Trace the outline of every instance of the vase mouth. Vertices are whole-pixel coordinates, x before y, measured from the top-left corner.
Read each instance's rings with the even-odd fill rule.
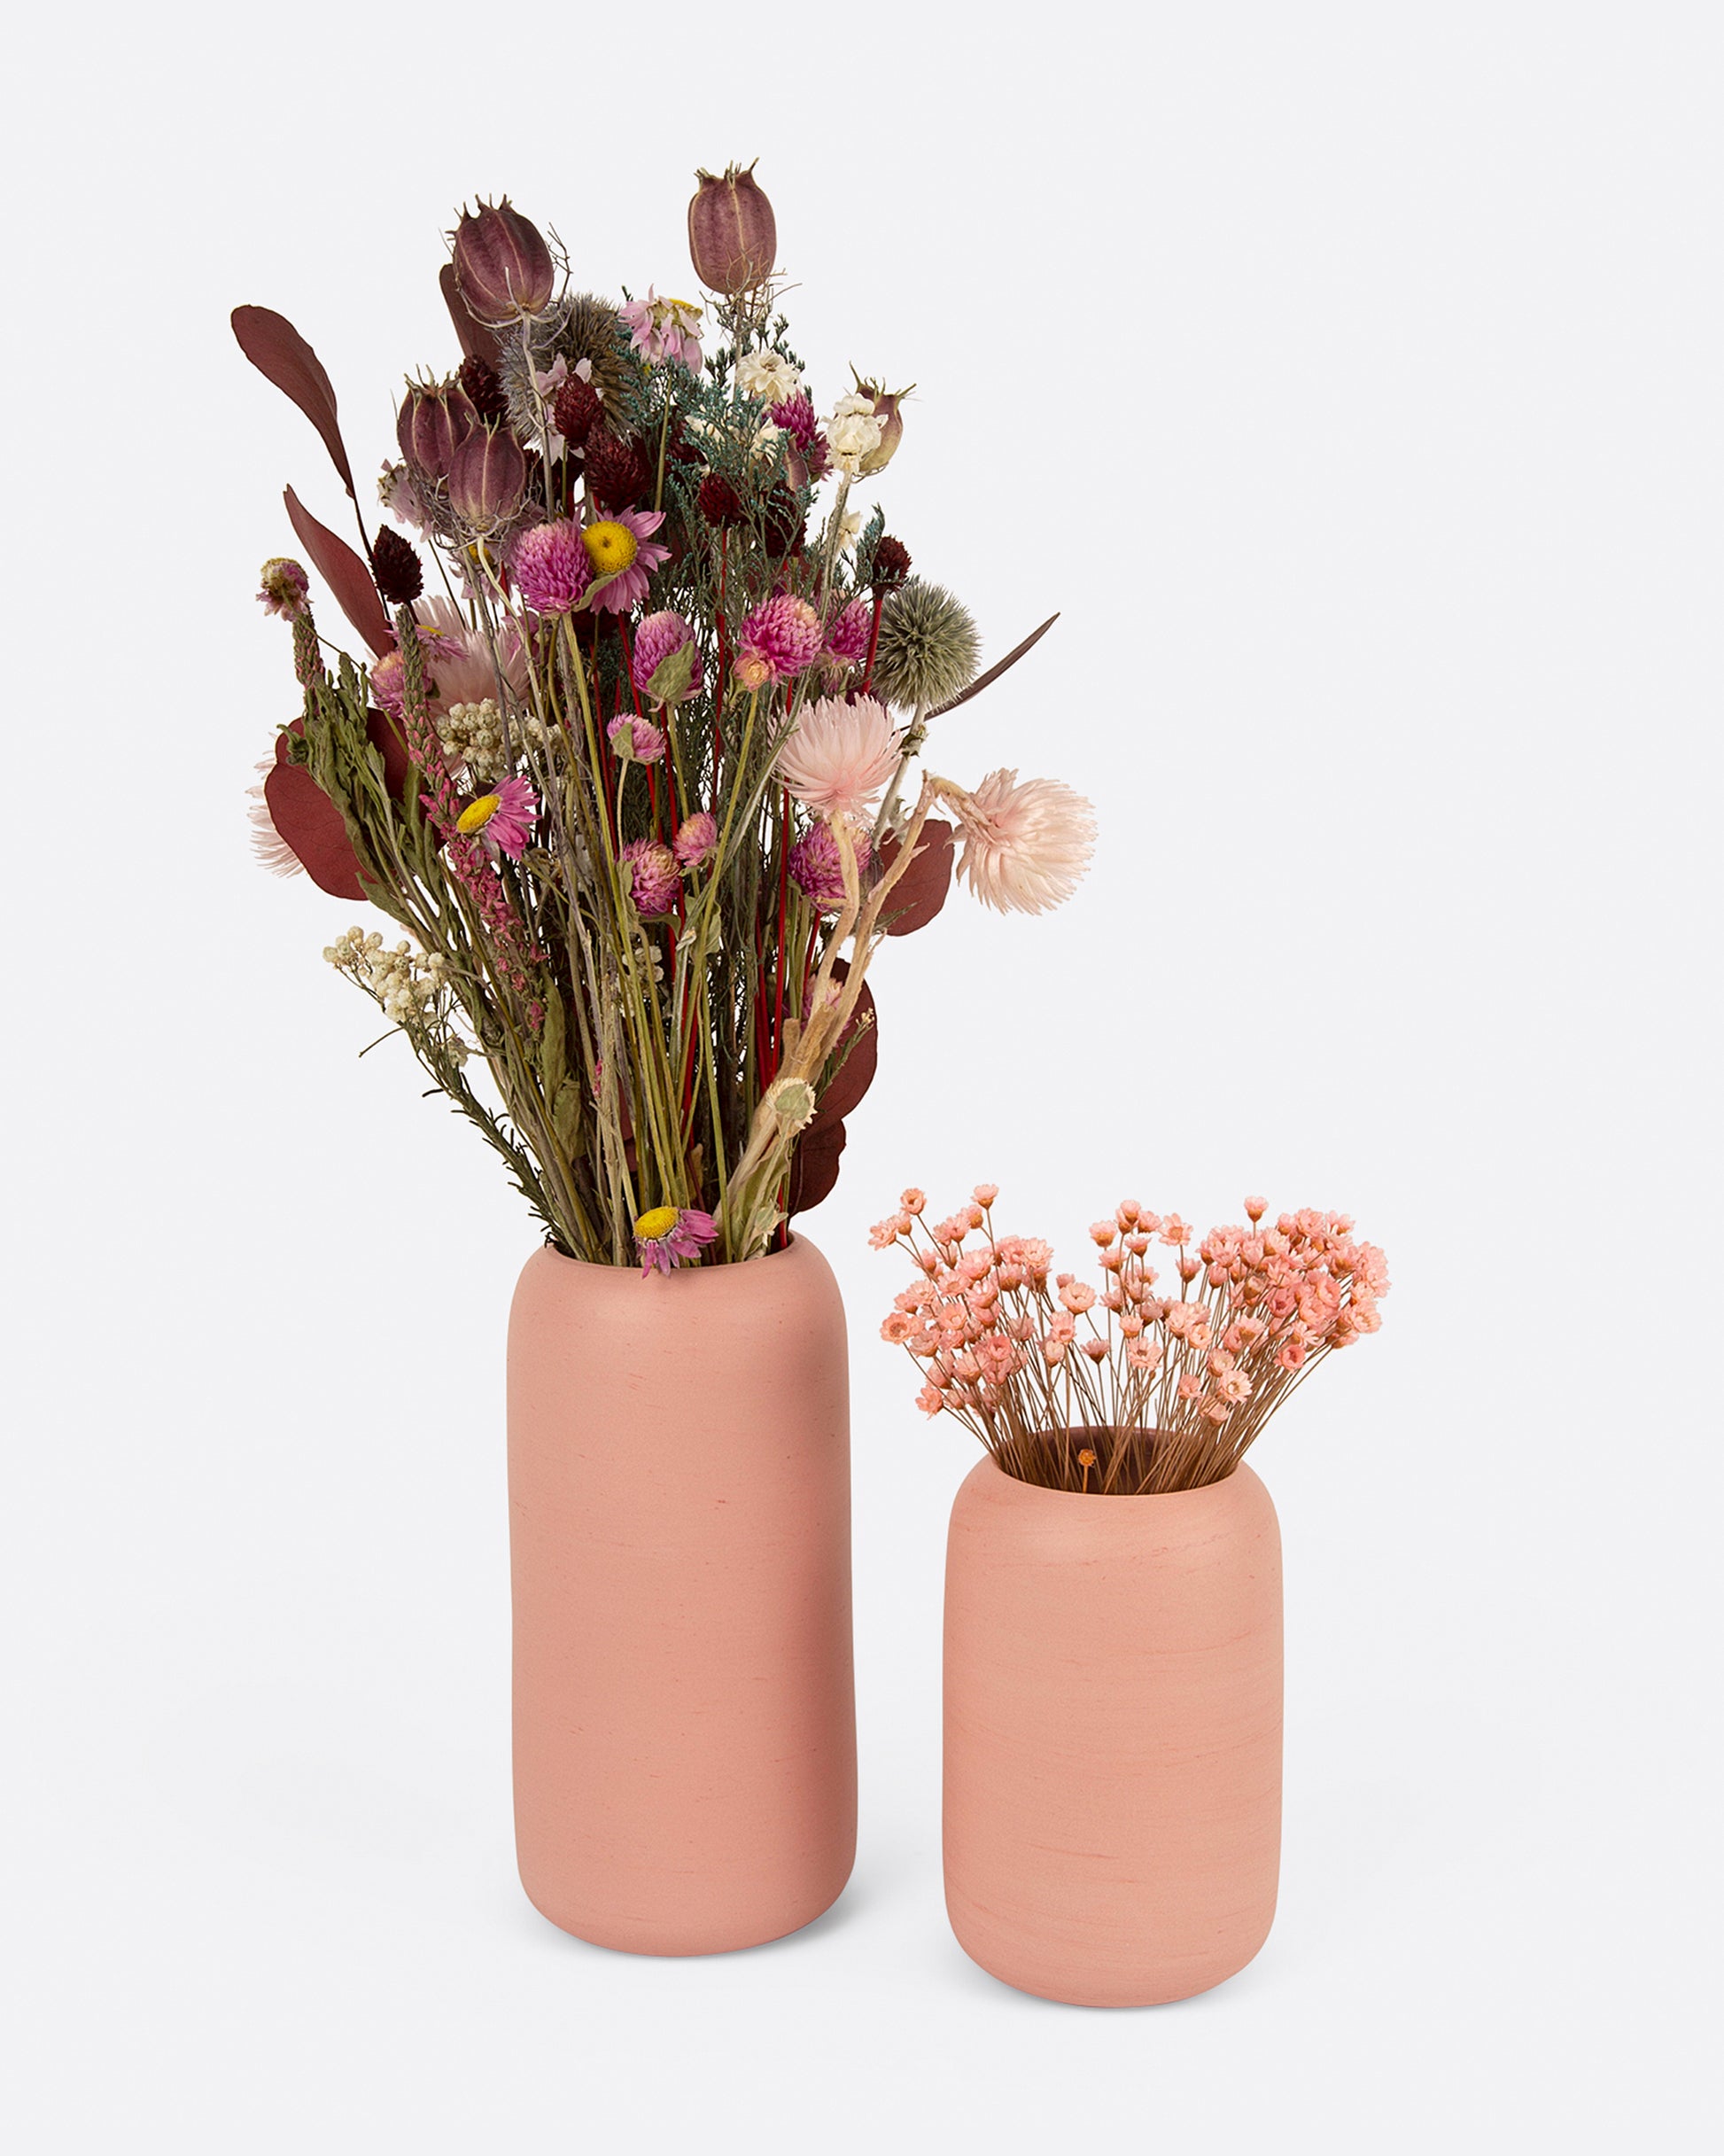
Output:
[[[1235,1461],[1225,1474],[1202,1484],[1152,1491],[1064,1489],[1016,1475],[990,1451],[985,1451],[980,1466],[992,1470],[1001,1482],[1016,1489],[1033,1493],[1036,1498],[1063,1503],[1091,1503],[1099,1498],[1113,1503],[1160,1504],[1170,1499],[1200,1498],[1223,1488],[1248,1466],[1243,1459]],[[1065,1431],[1051,1430],[1038,1434],[1052,1440],[1064,1434],[1076,1439],[1092,1438],[1098,1432],[1087,1426]],[[1148,1438],[1167,1434],[1145,1428],[1132,1435]]]
[[[803,1234],[792,1230],[783,1249],[767,1251],[746,1259],[689,1266],[677,1265],[669,1273],[652,1272],[642,1280],[642,1267],[638,1257],[619,1265],[570,1257],[547,1238],[534,1256],[547,1256],[559,1265],[590,1273],[619,1277],[633,1276],[645,1286],[650,1281],[664,1286],[673,1282],[738,1275],[758,1265],[770,1264],[814,1248]]]

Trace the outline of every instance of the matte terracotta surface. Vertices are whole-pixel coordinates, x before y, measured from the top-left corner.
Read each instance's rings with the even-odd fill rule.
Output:
[[[513,1301],[509,1343],[509,1482],[514,1621],[514,1752],[517,1859],[527,1895],[553,1923],[594,1943],[645,1953],[696,1954],[758,1944],[808,1924],[842,1892],[854,1857],[856,1781],[851,1651],[847,1360],[843,1307],[827,1261],[800,1236],[786,1250],[750,1263],[660,1275],[577,1263],[545,1249],[527,1262]]]
[[[1246,1466],[1208,1490],[1146,1497],[1083,1496],[1029,1486],[983,1460],[959,1488],[950,1527],[945,1607],[944,1848],[947,1907],[959,1942],[981,1966],[1020,1989],[1070,2004],[1116,2006],[1162,2003],[1208,1989],[1240,1969],[1261,1948],[1273,1919],[1278,1873],[1282,1715],[1280,1537],[1268,1491]]]

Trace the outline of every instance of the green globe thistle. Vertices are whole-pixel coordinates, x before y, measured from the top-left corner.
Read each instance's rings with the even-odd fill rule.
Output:
[[[873,680],[874,690],[890,704],[919,711],[936,710],[961,694],[975,677],[980,659],[979,637],[970,612],[947,589],[920,579],[911,579],[886,601],[881,613]]]

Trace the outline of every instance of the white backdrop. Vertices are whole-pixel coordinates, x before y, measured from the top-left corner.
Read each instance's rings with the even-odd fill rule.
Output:
[[[1716,1936],[1700,1651],[1717,1546],[1712,1310],[1683,1301],[1713,1279],[1720,431],[1719,18],[1699,4],[1216,6],[495,11],[425,0],[412,7],[52,9],[12,35],[5,401],[13,789],[6,822],[12,994],[4,1962],[12,2146],[35,2152],[940,2147],[1689,2148]],[[281,484],[338,525],[339,494],[313,433],[231,345],[229,307],[263,301],[298,323],[332,372],[358,466],[383,457],[401,372],[449,358],[439,239],[462,196],[509,189],[598,288],[688,285],[681,223],[694,166],[759,155],[818,397],[861,369],[919,385],[881,498],[922,570],[969,600],[995,655],[1057,605],[1055,634],[1003,685],[943,726],[931,760],[963,779],[1002,763],[1068,777],[1101,807],[1096,870],[1063,914],[1003,922],[963,901],[879,964],[882,1064],[834,1197],[806,1223],[843,1280],[853,1325],[862,1841],[851,1889],[807,1934],[738,1958],[654,1963],[585,1949],[536,1917],[512,1878],[501,1327],[531,1223],[485,1156],[418,1081],[318,955],[353,911],[250,865],[242,793],[292,694],[284,635],[252,602],[259,561],[290,546]],[[944,1516],[971,1443],[921,1424],[905,1365],[874,1337],[898,1272],[864,1236],[907,1179],[951,1198],[990,1177],[1010,1224],[1065,1241],[1117,1196],[1232,1219],[1243,1191],[1351,1210],[1392,1259],[1385,1331],[1304,1391],[1254,1455],[1281,1510],[1289,1576],[1287,1798],[1282,1911],[1257,1963],[1184,2006],[1109,2016],[1029,2001],[969,1965],[944,1927],[938,1866],[938,1631]]]

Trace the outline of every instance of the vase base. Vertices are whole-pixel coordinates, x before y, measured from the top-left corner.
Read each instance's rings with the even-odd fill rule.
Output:
[[[731,1910],[714,1913],[704,1921],[692,1910],[665,1922],[623,1917],[615,1913],[547,1906],[555,1898],[548,1895],[540,1899],[523,1880],[523,1891],[537,1912],[559,1931],[602,1950],[650,1958],[685,1958],[742,1951],[787,1938],[806,1928],[835,1907],[849,1884],[853,1859],[830,1888],[788,1905],[749,1915]]]

